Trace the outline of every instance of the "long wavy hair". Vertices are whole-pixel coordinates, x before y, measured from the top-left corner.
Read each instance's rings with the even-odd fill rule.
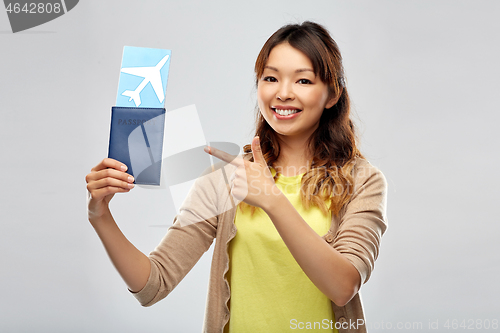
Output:
[[[272,49],[279,44],[286,43],[305,54],[312,63],[314,72],[328,87],[330,97],[338,97],[337,103],[329,109],[324,109],[318,127],[309,140],[308,145],[313,157],[311,164],[302,179],[301,190],[301,200],[306,209],[313,205],[319,207],[325,214],[329,211],[337,215],[345,204],[351,199],[353,187],[353,170],[356,158],[363,157],[357,147],[356,140],[355,127],[350,117],[350,101],[346,86],[341,54],[336,43],[325,28],[313,22],[306,21],[301,24],[292,24],[284,26],[277,31],[266,41],[257,58],[255,65],[256,85],[258,85]],[[268,165],[272,166],[277,160],[280,153],[280,147],[277,135],[258,110],[256,121],[256,133],[260,138],[263,155]],[[244,153],[251,153],[251,145],[244,146]],[[242,203],[242,208],[249,205]],[[252,207],[252,214],[256,207]]]

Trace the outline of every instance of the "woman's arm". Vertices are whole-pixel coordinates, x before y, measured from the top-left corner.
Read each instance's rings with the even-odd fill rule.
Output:
[[[269,216],[286,245],[297,262],[308,277],[324,294],[339,306],[343,306],[357,293],[361,283],[360,275],[356,269],[349,260],[331,246],[308,225],[303,219],[283,193],[271,197],[262,208]]]
[[[345,305],[358,291],[362,284],[368,280],[379,252],[380,240],[387,227],[386,210],[386,204],[387,186],[385,178],[381,172],[363,159],[357,163],[353,192],[350,202],[343,208],[341,215],[332,222],[338,224],[333,244],[329,244],[315,233],[300,216],[284,195],[280,194],[264,204],[263,209],[267,212],[291,253],[307,275],[316,286],[339,306]]]
[[[113,264],[131,291],[139,291],[146,285],[150,272],[150,260],[131,243],[127,239],[118,227],[109,209],[109,203],[115,193],[127,192],[134,187],[133,181],[133,177],[126,173],[126,166],[115,160],[106,158],[97,165],[86,177],[88,193],[88,217],[89,221],[94,228],[102,242]]]
[[[254,138],[252,142],[252,149],[255,162],[233,160],[232,156],[212,148],[207,148],[207,152],[223,160],[239,165],[233,180],[232,193],[237,199],[243,200],[247,203],[261,208],[268,214],[294,258],[309,278],[322,292],[339,306],[345,305],[358,291],[362,283],[366,281],[378,251],[379,241],[381,234],[385,229],[383,218],[385,206],[385,184],[383,177],[371,177],[374,175],[363,175],[362,185],[358,187],[351,203],[355,201],[351,208],[347,210],[350,216],[344,217],[340,232],[341,239],[332,247],[315,232],[303,219],[286,197],[276,186],[262,155],[258,138]],[[376,188],[376,190],[366,188]]]

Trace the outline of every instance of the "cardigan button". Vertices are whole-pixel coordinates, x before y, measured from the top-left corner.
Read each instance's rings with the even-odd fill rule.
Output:
[[[333,240],[333,236],[329,233],[328,233],[325,238],[325,240],[329,243],[331,243]]]
[[[339,317],[338,320],[338,322],[342,323],[340,324],[347,322],[346,318],[342,316],[343,317]]]

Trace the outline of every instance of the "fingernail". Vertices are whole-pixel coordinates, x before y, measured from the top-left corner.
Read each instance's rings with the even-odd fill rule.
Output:
[[[122,171],[126,171],[127,170],[127,166],[125,165],[121,165],[121,169]]]
[[[210,153],[210,149],[207,145],[204,149],[204,150],[206,153]]]
[[[128,184],[128,188],[132,189],[133,187],[134,189],[135,185],[130,183]]]
[[[128,182],[133,183],[134,182],[134,178],[131,176],[128,177]]]

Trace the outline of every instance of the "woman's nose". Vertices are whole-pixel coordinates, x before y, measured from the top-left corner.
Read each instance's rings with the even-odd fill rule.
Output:
[[[292,90],[290,86],[286,83],[284,83],[280,84],[280,85],[275,98],[281,101],[293,100],[294,99],[294,95]]]

